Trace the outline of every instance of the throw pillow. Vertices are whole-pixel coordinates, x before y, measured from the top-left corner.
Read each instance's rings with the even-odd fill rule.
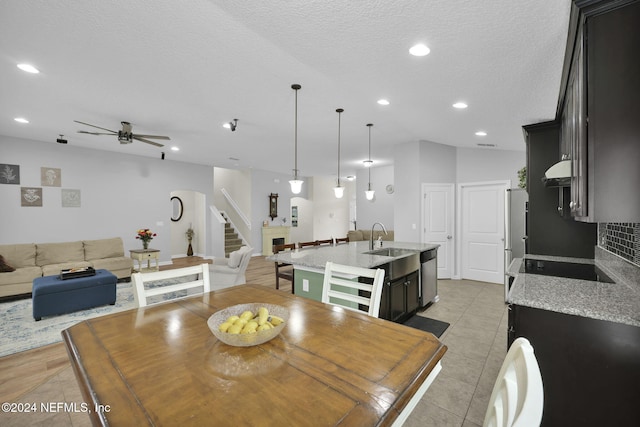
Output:
[[[242,257],[242,249],[240,249],[230,253],[229,257],[228,266],[231,268],[238,268]]]
[[[6,262],[3,256],[1,254],[0,257],[0,272],[11,272],[15,271],[15,268],[6,263]]]

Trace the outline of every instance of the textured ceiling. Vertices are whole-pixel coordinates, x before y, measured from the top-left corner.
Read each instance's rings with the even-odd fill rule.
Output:
[[[372,158],[376,165],[392,164],[394,144],[424,140],[462,147],[476,147],[477,142],[495,144],[499,149],[524,150],[521,126],[555,117],[571,0],[514,1],[510,0],[318,0],[314,1],[198,0],[183,2],[164,0],[1,0],[0,9],[0,134],[54,143],[62,133],[70,145],[156,157],[164,150],[168,159],[226,167],[252,168],[288,173],[293,169],[294,119],[294,82],[303,85],[299,93],[298,167],[302,176],[336,174],[338,107],[346,109],[342,116],[342,175],[354,174],[367,156],[368,133],[365,123],[372,123]],[[172,139],[161,149],[139,142],[121,146],[115,137],[77,134],[78,130],[93,130],[72,121],[78,120],[118,131],[121,121],[131,121],[135,133],[167,135]],[[410,57],[408,48],[419,41],[432,48],[428,57]],[[15,66],[24,61],[42,70],[37,76],[24,73]],[[220,125],[235,118],[240,120],[234,133]],[[470,105],[466,110],[456,110],[450,106],[461,99]],[[28,117],[29,125],[15,123],[13,117]],[[388,107],[376,104],[379,97],[390,100]],[[489,133],[484,139],[473,135],[479,129]],[[180,147],[179,153],[168,149],[173,145]]]

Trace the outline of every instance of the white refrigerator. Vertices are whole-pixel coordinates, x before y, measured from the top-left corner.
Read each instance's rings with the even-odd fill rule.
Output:
[[[526,222],[528,197],[526,190],[518,188],[506,189],[505,200],[505,249],[504,253],[505,283],[505,301],[506,301],[511,283],[510,278],[506,273],[509,266],[514,258],[523,258],[526,252],[527,234],[527,226]]]

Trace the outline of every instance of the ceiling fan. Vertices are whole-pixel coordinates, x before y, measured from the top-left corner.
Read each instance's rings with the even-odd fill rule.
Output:
[[[115,135],[118,137],[118,141],[122,144],[129,144],[136,140],[159,147],[163,147],[164,145],[150,140],[147,138],[167,140],[171,140],[168,136],[136,134],[132,133],[132,126],[129,122],[121,121],[122,129],[118,131],[111,130],[90,124],[75,120],[74,122],[110,132],[111,133],[104,133],[84,131],[81,130],[77,132],[94,135]]]

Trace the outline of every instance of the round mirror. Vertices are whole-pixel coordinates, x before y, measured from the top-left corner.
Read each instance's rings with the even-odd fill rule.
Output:
[[[172,215],[171,220],[175,222],[179,221],[181,219],[183,212],[183,205],[182,201],[179,197],[175,196],[173,196],[172,198],[171,196],[172,208]]]

